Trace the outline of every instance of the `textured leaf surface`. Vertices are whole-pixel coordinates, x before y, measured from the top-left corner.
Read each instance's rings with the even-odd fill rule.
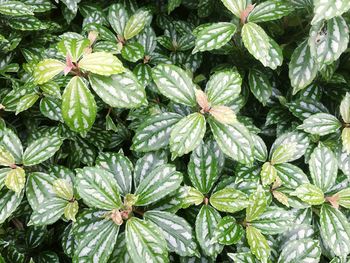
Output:
[[[124,37],[126,40],[130,39],[140,33],[148,22],[150,18],[150,12],[146,10],[142,9],[139,9],[135,14],[131,16],[129,20],[127,22],[124,29]]]
[[[292,5],[287,1],[273,0],[269,0],[264,2],[263,2],[255,7],[249,15],[247,19],[249,22],[253,22],[257,23],[260,22],[264,22],[278,19],[289,14],[290,13],[294,10]]]
[[[38,208],[31,215],[29,224],[38,225],[47,225],[52,224],[58,220],[63,214],[65,208],[68,203],[69,202],[60,198],[54,197],[47,200],[40,204]]]
[[[227,188],[220,190],[211,195],[210,200],[210,204],[218,210],[224,212],[234,213],[241,210],[245,209],[248,206],[249,202],[247,196],[242,192],[238,190],[231,188]]]
[[[13,191],[6,188],[2,188],[0,191],[0,223],[3,223],[16,209],[20,204],[22,200],[24,192],[25,191],[23,191],[18,194]]]
[[[30,5],[26,5],[26,4],[19,1],[5,1],[0,3],[0,13],[4,15],[13,16],[33,15],[34,15],[33,10],[33,9]]]
[[[272,87],[269,80],[266,75],[261,72],[253,69],[249,71],[249,83],[250,89],[256,98],[265,106],[267,102],[272,94]]]
[[[45,59],[37,64],[34,73],[34,77],[35,81],[39,84],[43,84],[47,82],[53,78],[58,74],[64,70],[65,66],[65,64],[57,60],[53,59]]]
[[[212,242],[219,242],[220,244],[227,245],[231,245],[237,243],[242,237],[244,233],[243,227],[237,223],[234,217],[230,216],[226,216],[220,220],[215,231],[214,232]]]
[[[302,263],[313,262],[319,262],[320,257],[321,253],[321,249],[318,241],[310,238],[304,238],[306,239],[301,239],[288,242],[281,252],[278,259],[278,263],[287,263],[298,262]]]
[[[228,10],[230,10],[235,16],[239,18],[241,14],[242,11],[245,10],[247,3],[247,1],[245,0],[221,0],[222,2]]]
[[[342,14],[350,9],[350,4],[348,1],[344,0],[333,0],[329,1],[319,0],[314,0],[314,14],[315,14],[311,22],[311,24],[315,24],[324,19],[328,20],[334,17],[342,15]]]
[[[261,215],[265,210],[267,205],[267,201],[264,190],[261,186],[258,186],[258,187],[255,192],[250,195],[249,197],[249,201],[246,212],[246,219],[248,222],[252,221]]]
[[[79,67],[83,69],[96,74],[108,76],[113,74],[117,74],[121,73],[125,70],[121,62],[117,57],[112,55],[112,54],[105,52],[94,52],[96,53],[87,54],[83,56],[83,57],[79,62]]]
[[[297,197],[303,201],[304,202],[311,205],[319,205],[323,203],[324,203],[324,195],[321,189],[318,187],[314,185],[307,183],[308,184],[303,184],[298,187],[291,195],[293,195]]]
[[[330,114],[326,113],[318,113],[312,115],[303,121],[303,124],[298,127],[298,128],[302,129],[306,132],[313,134],[316,134],[321,136],[336,132],[341,126],[341,124],[337,118]]]
[[[266,239],[261,233],[259,230],[249,225],[246,229],[246,235],[248,243],[250,247],[251,251],[261,262],[266,263],[268,260],[270,253],[271,250]]]

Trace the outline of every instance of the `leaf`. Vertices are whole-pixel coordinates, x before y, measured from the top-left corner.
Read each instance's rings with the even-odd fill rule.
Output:
[[[35,68],[33,76],[34,76],[34,81],[38,84],[43,84],[49,81],[53,78],[58,74],[62,72],[66,66],[65,64],[60,61],[53,59],[45,59],[37,64]]]
[[[254,159],[259,160],[257,161],[265,162],[267,158],[268,154],[267,152],[267,148],[265,143],[261,137],[255,134],[251,134],[252,139],[254,144]]]
[[[18,194],[21,192],[25,185],[25,172],[21,167],[17,167],[14,169],[10,169],[12,170],[8,172],[5,179],[5,183],[6,187]]]
[[[319,262],[321,254],[321,250],[320,245],[318,240],[314,240],[310,238],[304,238],[306,239],[292,240],[288,243],[283,249],[280,254],[278,259],[278,263],[291,263],[298,262],[302,263],[311,262]]]
[[[216,228],[221,219],[220,214],[213,208],[207,205],[203,205],[196,217],[195,225],[195,229],[197,240],[204,254],[211,257],[216,257],[223,249],[223,245],[216,243],[212,243],[211,241],[213,237]]]
[[[22,144],[20,140],[14,131],[6,127],[3,131],[3,136],[1,136],[1,128],[0,131],[0,142],[10,154],[14,157],[16,165],[17,164],[21,164],[22,162],[23,148]]]
[[[100,167],[110,172],[114,177],[117,182],[118,189],[121,194],[125,196],[126,194],[131,193],[132,185],[132,179],[133,165],[129,159],[123,155],[118,153],[105,153],[101,152],[96,160],[96,167]]]
[[[195,91],[196,87],[192,81],[191,77],[189,76],[187,72],[177,66],[164,64],[160,64],[153,68],[152,75],[153,79],[156,84],[158,89],[162,94],[170,99],[175,102],[190,106],[196,105],[196,100]]]
[[[219,211],[224,212],[234,213],[238,211],[242,210],[248,207],[249,203],[247,196],[242,192],[238,190],[231,188],[225,188],[223,189],[218,191],[212,194],[209,200],[211,205]]]
[[[293,90],[293,94],[295,94],[299,91],[303,89],[312,83],[317,74],[318,68],[317,64],[311,54],[310,48],[306,39],[295,49],[291,57],[291,60],[289,64],[289,76]]]
[[[152,211],[147,211],[144,215],[145,220],[152,222],[160,228],[167,243],[169,251],[174,252],[182,256],[194,256],[199,254],[191,226],[182,218],[176,215],[172,214],[168,212],[158,211],[154,211],[150,210]]]
[[[337,193],[335,195],[338,200],[337,201],[340,206],[344,207],[349,209],[350,207],[350,188],[346,188],[344,189],[343,189]]]
[[[342,100],[339,109],[340,107],[340,114],[342,118],[345,123],[350,123],[350,92],[347,92],[345,96],[344,96]]]
[[[12,154],[2,145],[0,145],[0,165],[3,166],[10,166],[15,164],[15,160]]]
[[[195,47],[192,52],[193,55],[199,51],[202,52],[220,48],[230,41],[236,31],[237,28],[235,24],[224,22],[220,22],[218,23],[214,23],[208,26],[206,26],[202,29],[196,34]]]
[[[213,74],[210,78],[206,85],[205,91],[208,97],[208,99],[211,105],[224,105],[230,103],[234,98],[238,96],[241,90],[242,79],[238,71],[234,70],[223,70]]]
[[[212,242],[217,242],[224,245],[231,245],[235,244],[240,241],[244,233],[243,227],[237,223],[234,217],[230,216],[226,216],[220,220],[214,232]]]
[[[28,146],[23,155],[23,164],[27,166],[32,166],[43,162],[54,155],[60,148],[63,142],[63,138],[56,136],[47,136],[34,141]]]
[[[30,15],[34,15],[32,6],[26,4],[19,1],[5,1],[0,3],[0,14],[11,16],[19,16]]]
[[[183,194],[182,199],[182,208],[187,208],[192,205],[200,205],[202,202],[203,204],[204,198],[205,198],[203,194],[195,188],[193,187],[188,186],[184,186],[180,188],[180,190]]]
[[[2,224],[7,218],[11,216],[11,215],[17,208],[20,204],[22,200],[24,193],[24,191],[22,191],[18,194],[13,191],[6,188],[4,188],[0,190],[0,223]]]
[[[250,22],[252,22],[256,23],[269,21],[279,19],[291,13],[294,9],[292,5],[287,1],[275,0],[269,0],[264,2],[263,2],[254,7],[254,9],[250,12],[248,18],[246,19]]]
[[[73,199],[74,195],[73,190],[73,186],[69,180],[60,178],[58,179],[57,179],[52,183],[53,189],[53,190],[57,196],[61,198],[69,201],[69,200]]]
[[[227,253],[227,254],[234,262],[241,263],[259,263],[259,262],[254,256],[254,255],[249,252],[243,252],[239,253]]]
[[[245,24],[242,28],[242,38],[244,45],[248,50],[250,54],[251,54],[258,60],[266,67],[270,67],[271,69],[275,69],[282,64],[283,56],[280,48],[265,32],[261,27],[254,23],[250,22]]]
[[[256,98],[265,106],[272,94],[272,85],[271,85],[269,80],[266,75],[262,72],[254,69],[250,69],[252,70],[249,70],[249,86],[251,91]]]
[[[311,205],[319,205],[324,203],[324,195],[321,189],[318,187],[314,185],[307,183],[301,185],[295,189],[295,191],[291,193],[292,196],[296,196],[304,202]]]
[[[260,174],[261,180],[263,186],[269,185],[274,182],[277,176],[277,172],[274,166],[271,162],[265,162],[262,167],[261,170]]]
[[[82,169],[78,169],[77,172],[76,179],[77,189],[79,194],[87,205],[91,207],[94,207],[106,210],[110,210],[120,208],[122,204],[119,194],[117,186],[117,182],[111,173],[105,170],[100,168],[90,167],[85,167]]]
[[[303,129],[304,131],[312,134],[316,134],[321,136],[336,132],[340,127],[341,129],[341,124],[338,119],[334,116],[330,114],[326,113],[316,113],[304,120],[302,125],[298,126],[299,129]]]
[[[221,0],[222,2],[228,10],[230,10],[236,17],[240,18],[242,11],[244,11],[246,8],[247,4],[247,0]]]
[[[78,132],[82,132],[90,130],[92,126],[95,121],[97,109],[96,108],[96,103],[94,97],[81,78],[75,75],[70,81],[64,91],[62,97],[62,115],[65,122],[71,130]]]
[[[349,156],[350,152],[350,129],[349,127],[345,127],[342,131],[341,137],[342,141],[343,151],[347,153]]]
[[[40,102],[40,112],[46,117],[53,120],[63,122],[61,110],[61,101],[57,99],[46,97],[44,98],[42,98]]]
[[[18,103],[16,109],[16,116],[19,113],[24,111],[28,109],[33,106],[38,99],[39,99],[39,95],[35,94],[28,94],[22,97]]]
[[[315,148],[310,157],[309,164],[309,168],[311,177],[314,184],[325,192],[331,189],[331,187],[336,183],[338,169],[337,160],[333,152],[327,147],[321,144],[316,148]]]
[[[127,40],[132,38],[141,32],[144,28],[146,24],[148,24],[151,19],[151,15],[149,11],[144,9],[139,9],[130,17],[125,26],[124,31],[124,38]]]
[[[322,205],[320,215],[320,230],[324,241],[331,249],[334,254],[338,256],[342,256],[346,255],[350,253],[350,226],[348,221],[346,217],[338,210],[330,206],[325,204],[326,205]]]
[[[135,62],[143,58],[144,56],[144,49],[142,45],[137,42],[131,42],[133,43],[129,43],[124,46],[121,52],[123,58],[131,62]]]
[[[214,119],[223,124],[227,124],[228,125],[233,124],[237,122],[237,117],[236,115],[230,107],[226,106],[215,106],[209,109],[211,110],[209,111],[210,115],[214,117]]]
[[[249,197],[249,200],[248,205],[246,211],[246,221],[250,222],[254,220],[260,216],[265,210],[267,206],[267,199],[265,195],[264,189],[259,185],[256,190],[256,191],[252,193]]]
[[[210,148],[203,142],[192,152],[190,161],[188,164],[188,174],[191,181],[192,185],[202,193],[205,194],[210,191],[217,180],[219,175],[218,167],[218,163],[216,157]]]
[[[165,147],[169,144],[170,136],[173,126],[183,117],[176,113],[166,112],[160,113],[162,114],[152,116],[148,118],[143,122],[139,126],[133,139],[132,149],[136,151],[147,152],[157,150]]]
[[[61,99],[61,93],[59,85],[55,82],[51,81],[52,82],[47,82],[41,85],[40,88],[43,92],[44,92],[45,96],[49,96],[55,98]]]
[[[198,146],[203,138],[206,130],[206,123],[205,118],[202,114],[198,113],[193,113],[183,118],[177,123],[173,126],[170,136],[170,150],[172,153],[172,159],[174,159],[190,152]]]
[[[147,101],[145,91],[143,87],[139,83],[137,79],[131,71],[126,70],[122,73],[117,75],[107,76],[101,76],[93,74],[89,74],[89,78],[91,86],[98,96],[107,104],[112,107],[125,108],[135,108],[139,107],[143,105],[147,105]]]
[[[324,22],[320,22],[311,27],[310,36],[308,42],[310,49],[311,54],[315,59],[319,65],[328,65],[337,60],[340,56],[346,49],[348,45],[349,39],[349,30],[346,22],[344,18],[340,17],[336,17]]]
[[[181,5],[182,0],[169,0],[167,7],[168,13],[169,14],[174,10]]]
[[[348,1],[344,0],[336,1],[337,0],[326,1],[318,0],[314,0],[314,14],[315,14],[311,22],[312,26],[313,25],[324,19],[327,20],[337,16],[339,16],[346,12],[350,9],[350,4]]]
[[[72,263],[84,263],[93,262],[106,263],[112,253],[117,240],[119,230],[119,226],[115,224],[112,220],[107,220],[103,219],[93,224],[93,228],[89,231],[87,231],[85,235],[78,244],[78,246],[75,251]]]
[[[117,57],[112,55],[112,54],[105,52],[94,52],[96,53],[85,54],[78,64],[80,68],[81,68],[92,73],[100,75],[109,76],[113,74],[118,74],[124,72],[125,68],[123,67],[122,63]]]
[[[38,210],[34,210],[30,218],[28,225],[47,225],[55,223],[63,214],[66,206],[68,203],[68,201],[57,197],[54,197],[47,200],[45,200],[41,203],[37,209]]]
[[[135,205],[144,206],[157,201],[169,194],[175,190],[179,187],[181,183],[183,178],[181,173],[176,171],[176,169],[173,165],[167,164],[158,166],[148,174],[140,183],[135,191],[135,195],[138,195],[138,199]]]
[[[126,236],[127,248],[130,255],[133,261],[138,262],[142,262],[145,260],[150,263],[165,263],[169,262],[168,253],[166,244],[167,244],[162,234],[161,230],[157,227],[152,222],[143,220],[133,217],[127,221],[126,226]]]
[[[71,200],[66,206],[64,210],[64,215],[67,220],[70,220],[74,222],[76,221],[76,219],[75,217],[78,212],[79,208],[78,202],[76,201],[72,202]]]
[[[72,62],[76,63],[81,57],[89,46],[90,45],[90,41],[88,39],[64,38],[58,43],[57,47],[58,49],[62,54],[62,55],[66,57],[69,55],[70,59],[71,57]]]
[[[296,166],[288,163],[281,163],[283,164],[278,164],[274,166],[277,172],[277,176],[282,180],[283,186],[287,187],[291,189],[295,189],[300,185],[305,183],[309,183],[307,176],[303,171],[303,170]]]
[[[248,243],[250,247],[251,253],[255,255],[262,263],[267,263],[270,255],[271,249],[265,238],[261,233],[259,230],[252,226],[248,226],[246,229],[246,235]]]
[[[249,132],[246,127],[238,122],[230,125],[223,124],[211,119],[208,120],[210,125],[213,135],[221,150],[227,155],[233,159],[241,163],[248,164],[253,162],[253,144],[252,139]]]
[[[128,19],[129,19],[127,10],[126,10],[122,4],[118,3],[116,4],[114,4],[110,5],[108,12],[108,20],[110,24],[113,29],[119,36],[123,36],[124,32],[124,29]]]

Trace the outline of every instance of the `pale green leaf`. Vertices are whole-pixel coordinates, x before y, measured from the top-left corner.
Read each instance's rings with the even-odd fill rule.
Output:
[[[45,59],[37,64],[34,71],[34,78],[35,82],[39,84],[43,84],[49,81],[53,78],[58,74],[62,72],[66,66],[63,62],[53,59]]]
[[[22,167],[17,167],[14,169],[10,169],[12,170],[8,172],[5,179],[5,183],[6,187],[18,194],[21,192],[25,185],[25,172]]]
[[[2,145],[0,145],[0,165],[3,166],[10,166],[15,164],[15,160],[12,154]]]
[[[84,70],[100,75],[109,76],[113,74],[117,74],[122,73],[125,69],[123,66],[121,61],[115,56],[113,56],[113,54],[101,51],[102,52],[98,52],[87,54],[85,54],[81,60],[79,62],[78,66]]]
[[[330,114],[326,113],[316,113],[304,120],[302,125],[298,126],[299,129],[303,129],[304,131],[312,134],[316,134],[321,136],[336,132],[340,127],[341,129],[341,124],[339,120],[334,116]]]
[[[218,191],[212,194],[209,200],[211,205],[219,211],[233,213],[240,211],[248,207],[249,203],[248,197],[242,192],[238,190],[231,188],[225,188],[223,189]]]
[[[249,197],[249,202],[246,211],[246,219],[249,223],[255,219],[261,215],[265,210],[267,205],[267,199],[265,195],[264,189],[259,185],[256,190]]]
[[[57,47],[58,49],[62,54],[65,58],[68,54],[73,62],[77,62],[85,52],[86,48],[88,48],[90,44],[90,42],[88,39],[64,38],[58,43]]]
[[[307,183],[303,184],[298,187],[297,187],[295,191],[291,193],[292,196],[296,196],[304,202],[310,205],[319,205],[324,203],[324,194],[322,190],[318,187],[314,185]]]
[[[113,4],[109,7],[108,14],[108,20],[110,24],[113,29],[118,35],[123,37],[124,31],[125,26],[129,17],[128,18],[128,13],[123,4],[119,3],[115,4]]]
[[[148,24],[151,18],[151,13],[147,10],[143,9],[139,9],[130,17],[125,26],[123,35],[126,40],[131,39],[142,31],[146,24]]]
[[[263,263],[267,263],[270,255],[271,249],[266,239],[261,233],[259,230],[249,225],[246,229],[246,235],[248,243],[250,247],[251,252]]]
[[[221,244],[226,245],[230,245],[235,244],[240,241],[244,233],[243,227],[239,224],[236,221],[234,217],[230,216],[226,216],[220,220],[214,232],[212,241],[210,242],[218,242]]]
[[[274,182],[277,176],[277,172],[274,166],[271,162],[265,162],[262,167],[261,170],[260,174],[261,180],[263,186],[269,185]]]
[[[249,0],[221,0],[222,2],[228,10],[230,10],[236,17],[240,18],[242,11],[244,11],[245,10],[247,5],[249,2]]]

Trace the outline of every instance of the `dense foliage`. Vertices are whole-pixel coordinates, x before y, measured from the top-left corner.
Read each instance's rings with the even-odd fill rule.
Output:
[[[275,262],[282,263],[349,262],[350,244],[350,56],[349,48],[350,0],[345,0],[104,0],[0,0],[0,262],[21,263],[92,262],[96,263],[227,262]]]

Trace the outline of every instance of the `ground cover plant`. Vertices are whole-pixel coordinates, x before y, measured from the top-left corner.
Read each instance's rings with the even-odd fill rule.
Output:
[[[350,261],[350,54],[349,50],[350,0],[116,0],[112,1],[66,0],[0,0],[0,262],[17,263],[93,262],[98,263],[146,262],[151,263],[171,262],[306,263],[322,262],[345,263]]]

